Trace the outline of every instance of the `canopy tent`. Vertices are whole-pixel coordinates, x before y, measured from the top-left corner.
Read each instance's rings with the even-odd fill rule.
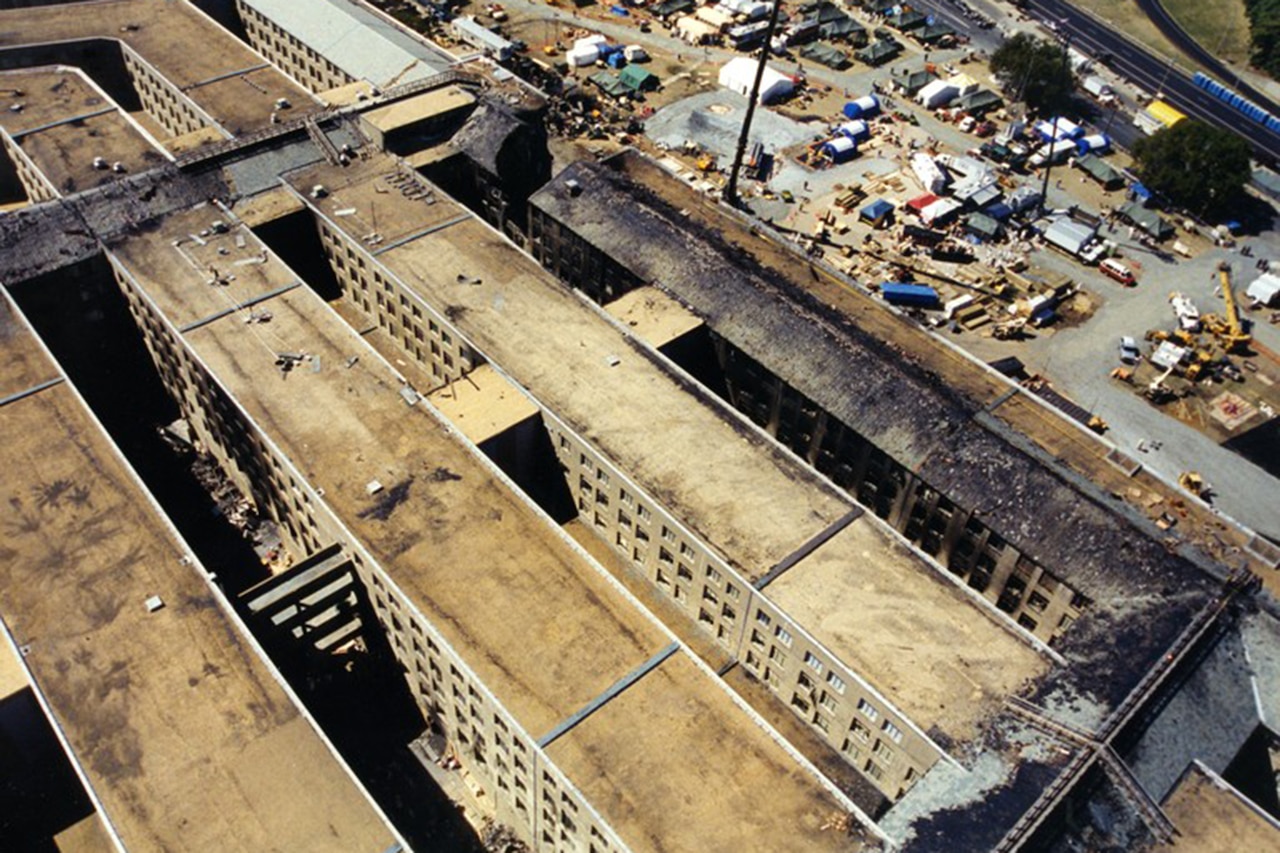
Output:
[[[859,218],[878,227],[886,222],[892,214],[894,210],[894,204],[880,198],[861,208]]]
[[[746,97],[749,97],[756,73],[757,63],[754,59],[747,57],[738,57],[731,60],[722,67],[719,73],[719,84]],[[790,94],[794,89],[795,84],[793,79],[770,66],[766,66],[761,82],[758,103],[766,104]]]
[[[907,207],[918,213],[939,199],[939,196],[932,193],[926,193],[909,200],[906,204]]]
[[[1161,241],[1172,237],[1175,232],[1174,227],[1161,217],[1153,210],[1144,207],[1139,203],[1131,201],[1121,206],[1117,212],[1120,217],[1128,221],[1153,238]]]
[[[1073,165],[1106,189],[1113,189],[1123,185],[1123,175],[1110,164],[1092,153],[1088,153],[1076,158]]]
[[[660,81],[656,75],[638,66],[630,65],[623,69],[618,76],[621,83],[633,92],[650,91],[657,88]]]
[[[891,39],[878,41],[861,49],[854,54],[859,61],[872,66],[879,66],[889,61],[901,53],[903,49],[902,45]]]
[[[936,224],[940,225],[951,219],[963,206],[959,201],[947,198],[941,198],[921,210],[920,218],[926,225],[931,227]]]
[[[1262,306],[1271,307],[1280,303],[1280,277],[1270,273],[1266,273],[1253,281],[1244,292],[1250,301]]]
[[[980,212],[968,214],[965,220],[964,227],[966,231],[984,240],[993,240],[998,238],[1002,231],[1001,223],[992,217]]]

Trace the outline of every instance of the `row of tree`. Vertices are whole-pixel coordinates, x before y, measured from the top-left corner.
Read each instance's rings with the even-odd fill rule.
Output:
[[[1212,220],[1228,215],[1250,177],[1250,148],[1244,140],[1228,131],[1189,118],[1138,142],[1133,150],[1137,173],[1146,186],[1164,195],[1173,205]],[[1064,46],[1022,32],[1008,39],[991,55],[990,68],[1009,96],[1024,103],[1030,112],[1045,117],[1071,110],[1075,84]],[[1275,6],[1280,13],[1280,0],[1262,0]],[[1280,19],[1276,32],[1280,49]]]
[[[1245,0],[1246,12],[1250,21],[1251,51],[1251,62],[1273,77],[1280,79],[1280,0]]]

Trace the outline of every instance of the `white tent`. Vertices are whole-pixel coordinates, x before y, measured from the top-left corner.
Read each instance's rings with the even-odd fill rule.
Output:
[[[1250,301],[1262,306],[1274,306],[1280,298],[1280,278],[1271,273],[1266,273],[1253,281],[1246,290],[1246,295]]]
[[[682,40],[692,45],[698,45],[710,42],[716,38],[719,32],[716,27],[691,15],[686,15],[676,20],[674,30],[677,36]]]
[[[720,85],[746,97],[750,94],[756,71],[757,61],[747,57],[739,57],[729,61],[720,70],[718,79]],[[794,91],[794,79],[767,65],[762,78],[759,93],[759,103],[767,104]]]
[[[910,163],[912,170],[926,191],[935,194],[941,193],[948,182],[948,177],[945,172],[931,156],[918,152],[911,156]]]
[[[941,198],[924,207],[920,212],[920,219],[927,226],[931,226],[963,207],[961,203],[953,199]]]
[[[945,105],[958,96],[959,90],[955,84],[946,80],[934,80],[923,87],[917,95],[918,102],[927,108],[934,109]]]
[[[1085,246],[1093,240],[1096,234],[1096,228],[1075,221],[1066,216],[1055,219],[1043,233],[1045,240],[1072,255],[1078,255],[1084,250]]]

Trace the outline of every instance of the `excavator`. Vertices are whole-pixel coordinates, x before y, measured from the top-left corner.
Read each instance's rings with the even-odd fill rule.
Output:
[[[1224,302],[1225,316],[1210,314],[1202,317],[1202,324],[1206,330],[1216,337],[1226,352],[1239,354],[1247,351],[1252,341],[1251,336],[1244,331],[1240,318],[1239,309],[1231,283],[1231,269],[1229,264],[1224,261],[1219,264],[1218,269],[1221,293]]]

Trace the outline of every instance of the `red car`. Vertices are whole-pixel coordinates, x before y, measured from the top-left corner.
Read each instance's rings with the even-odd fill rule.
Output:
[[[1126,286],[1136,286],[1137,280],[1132,271],[1128,269],[1125,265],[1111,258],[1108,258],[1101,261],[1099,265],[1099,270],[1105,275]]]

